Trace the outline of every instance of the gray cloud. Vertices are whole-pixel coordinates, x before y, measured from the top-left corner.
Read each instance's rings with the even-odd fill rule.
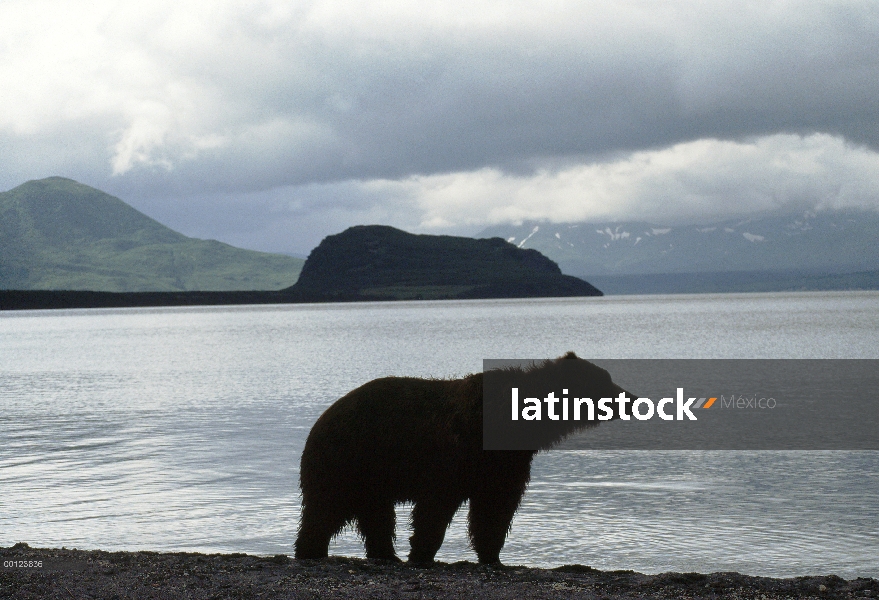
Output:
[[[0,4],[0,61],[0,158],[4,165],[0,186],[7,189],[28,179],[59,173],[110,191],[156,215],[195,215],[211,205],[273,225],[280,214],[266,198],[308,197],[308,219],[336,224],[351,218],[383,218],[422,223],[421,193],[391,197],[391,186],[364,187],[357,182],[394,181],[492,169],[516,178],[588,164],[614,164],[639,151],[657,151],[700,139],[748,140],[783,133],[823,133],[879,150],[879,5],[873,2],[703,3],[575,3],[571,5],[529,2],[393,3],[263,1],[251,3],[152,0],[136,6],[107,0],[86,4],[48,1]],[[226,223],[205,216],[219,236],[248,236],[227,233],[248,219]],[[289,217],[292,231],[302,231],[301,215]]]

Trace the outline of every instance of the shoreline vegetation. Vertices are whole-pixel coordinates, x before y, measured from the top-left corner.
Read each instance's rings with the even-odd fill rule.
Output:
[[[795,598],[879,598],[879,580],[871,578],[843,579],[832,574],[789,578],[756,577],[734,573],[666,573],[649,576],[632,571],[600,571],[584,565],[568,565],[552,569],[517,566],[484,566],[468,562],[438,563],[428,568],[384,561],[339,557],[320,560],[295,560],[285,555],[209,554],[170,552],[112,552],[92,550],[33,548],[23,543],[0,549],[0,598],[32,599],[109,598],[122,599],[163,598],[255,598],[280,599],[331,598],[468,598],[472,600],[543,598],[600,598],[611,600],[642,598],[780,599]]]

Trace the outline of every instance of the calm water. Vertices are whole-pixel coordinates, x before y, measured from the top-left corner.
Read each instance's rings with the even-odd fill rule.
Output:
[[[308,429],[321,412],[338,397],[369,379],[386,375],[457,376],[480,370],[483,358],[555,357],[570,349],[587,358],[879,358],[879,293],[843,293],[612,297],[607,298],[155,309],[43,311],[0,313],[0,547],[23,541],[35,546],[291,554],[299,512],[298,460]],[[604,569],[635,569],[643,572],[735,570],[751,574],[785,576],[823,573],[879,577],[879,452],[572,452],[552,451],[536,457],[532,482],[501,558],[505,563],[550,566],[576,562]],[[447,561],[476,559],[466,543],[464,510],[455,519],[438,558]],[[357,537],[349,531],[338,538],[330,552],[363,556]],[[407,554],[406,507],[400,507],[397,548]]]

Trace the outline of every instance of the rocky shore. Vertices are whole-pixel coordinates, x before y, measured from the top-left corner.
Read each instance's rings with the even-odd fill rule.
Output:
[[[0,598],[31,599],[136,599],[159,598],[213,599],[239,598],[286,599],[436,598],[501,599],[567,598],[605,599],[664,598],[748,599],[829,598],[879,597],[879,581],[873,579],[847,580],[831,575],[779,579],[747,576],[736,573],[673,573],[646,575],[630,571],[599,571],[586,566],[571,565],[549,570],[514,566],[482,566],[465,562],[420,568],[397,563],[338,557],[319,561],[297,561],[283,555],[269,557],[240,554],[219,554],[85,551],[72,549],[40,549],[20,544],[0,550]]]

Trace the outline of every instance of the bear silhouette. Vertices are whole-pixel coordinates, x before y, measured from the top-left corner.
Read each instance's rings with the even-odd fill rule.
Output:
[[[395,560],[395,504],[413,502],[409,562],[432,563],[457,509],[469,499],[468,525],[470,541],[480,563],[498,563],[500,552],[528,483],[533,456],[538,450],[483,451],[482,372],[453,380],[390,377],[373,380],[343,396],[325,411],[310,431],[301,458],[302,514],[294,552],[297,559],[326,558],[330,541],[347,525],[355,522],[369,558]],[[614,397],[626,392],[612,382],[609,373],[569,352],[564,357],[525,369],[511,369],[526,388],[530,381],[551,381],[559,367],[576,360],[576,371],[593,397]],[[556,429],[540,445],[547,448],[573,431],[596,423],[571,421],[564,431]]]

